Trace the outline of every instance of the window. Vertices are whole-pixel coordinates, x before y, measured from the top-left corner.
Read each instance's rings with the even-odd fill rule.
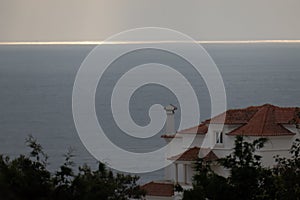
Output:
[[[216,132],[216,144],[223,144],[223,132]]]

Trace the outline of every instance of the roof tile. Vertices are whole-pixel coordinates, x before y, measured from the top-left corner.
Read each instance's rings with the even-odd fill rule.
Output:
[[[208,131],[209,124],[214,124],[223,123],[228,125],[233,124],[241,124],[241,126],[228,134],[229,135],[237,135],[260,136],[271,136],[290,135],[294,135],[294,133],[285,128],[283,124],[300,124],[300,109],[295,107],[280,107],[269,104],[265,104],[260,106],[253,106],[241,109],[232,109],[225,112],[201,123],[200,125],[183,130],[177,133],[180,134],[192,133],[201,134],[206,134]]]
[[[181,154],[168,158],[169,160],[184,161],[196,161],[199,157],[199,153],[201,154],[200,157],[204,159],[206,161],[210,161],[218,159],[218,158],[211,149],[202,149],[198,147],[194,147],[187,150]]]
[[[201,124],[197,126],[182,130],[183,131],[177,132],[180,134],[190,133],[193,134],[206,134],[208,130],[208,126],[204,123]]]
[[[228,133],[228,135],[235,135],[258,136],[269,136],[290,135],[294,135],[294,133],[293,133],[280,124],[280,122],[288,123],[293,117],[294,115],[294,109],[292,110],[288,109],[284,109],[268,104],[265,105],[260,107],[259,108],[257,112],[256,112],[248,122],[248,123]]]
[[[153,196],[159,196],[170,197],[174,195],[174,185],[173,183],[155,182],[152,181],[142,186],[141,185],[141,189],[145,190],[146,191],[146,195]]]

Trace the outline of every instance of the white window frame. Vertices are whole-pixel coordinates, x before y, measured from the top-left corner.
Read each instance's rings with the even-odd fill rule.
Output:
[[[217,131],[215,132],[216,140],[215,141],[217,145],[223,145],[224,143],[224,136],[223,131]]]

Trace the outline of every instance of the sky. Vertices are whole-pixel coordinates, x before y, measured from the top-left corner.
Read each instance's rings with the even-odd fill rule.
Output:
[[[173,29],[184,33],[197,40],[300,40],[300,11],[300,0],[117,0],[14,0],[0,0],[0,42],[26,42],[61,41],[101,41],[112,35],[128,29],[143,27],[160,27]]]

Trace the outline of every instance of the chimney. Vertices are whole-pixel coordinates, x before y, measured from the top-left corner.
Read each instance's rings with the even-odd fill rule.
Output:
[[[166,112],[167,116],[165,130],[166,134],[174,134],[175,132],[175,125],[174,114],[176,109],[177,111],[177,107],[173,106],[175,105],[170,104],[164,108]]]

